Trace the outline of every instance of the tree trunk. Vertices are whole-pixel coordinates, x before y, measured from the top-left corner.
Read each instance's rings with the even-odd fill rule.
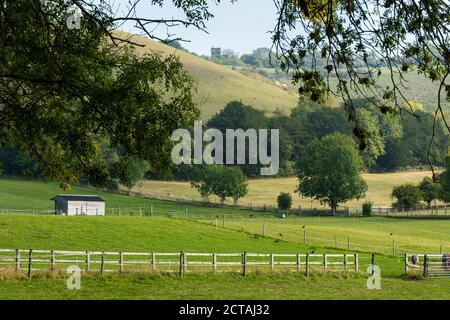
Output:
[[[334,216],[336,215],[337,203],[335,202],[331,202],[332,215]]]

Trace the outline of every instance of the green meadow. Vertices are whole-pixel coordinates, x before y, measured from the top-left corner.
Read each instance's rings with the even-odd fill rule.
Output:
[[[279,219],[267,213],[250,212],[245,210],[217,209],[189,206],[188,211],[196,217],[181,215],[187,205],[173,202],[101,192],[87,188],[73,187],[71,193],[96,193],[105,198],[110,205],[134,208],[150,204],[169,207],[169,212],[148,216],[131,215],[96,217],[72,217],[37,214],[4,213],[0,215],[0,248],[5,248],[106,251],[236,253],[244,252],[263,253],[360,253],[360,272],[356,275],[352,272],[345,273],[313,274],[308,278],[302,273],[278,271],[273,274],[252,272],[246,277],[238,273],[209,274],[191,273],[181,278],[175,274],[155,273],[93,274],[83,274],[81,290],[68,290],[65,285],[66,275],[61,273],[35,272],[30,280],[21,275],[0,272],[0,299],[250,299],[450,299],[450,279],[431,279],[413,278],[404,275],[403,250],[414,252],[435,252],[440,245],[445,251],[450,249],[447,236],[450,225],[450,220],[440,219],[304,217]],[[50,197],[59,192],[58,184],[29,180],[0,179],[0,202],[2,207],[51,207]],[[369,266],[372,252],[377,252],[375,263],[381,267],[382,290],[369,290],[366,286],[367,277],[366,270]],[[392,239],[396,241],[397,251],[395,257],[389,252]],[[338,243],[337,247],[322,239],[334,239],[334,234]],[[345,246],[348,235],[351,240],[350,250]],[[307,231],[307,245],[304,244],[304,225]],[[388,249],[376,251],[372,246],[380,246]],[[357,247],[353,245],[360,242],[369,245]],[[220,217],[217,221],[211,209]],[[265,222],[266,226],[264,237],[262,227]],[[225,228],[222,218],[226,215]],[[181,214],[171,214],[170,210]]]

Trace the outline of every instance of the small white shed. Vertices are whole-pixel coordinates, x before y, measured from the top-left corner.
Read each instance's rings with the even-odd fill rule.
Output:
[[[70,195],[61,194],[50,199],[55,201],[55,211],[57,215],[68,215],[72,216],[74,215],[105,216],[105,200],[96,195]]]

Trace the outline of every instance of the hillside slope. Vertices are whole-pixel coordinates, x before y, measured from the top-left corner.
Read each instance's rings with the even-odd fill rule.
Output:
[[[120,32],[120,36],[131,40],[136,43],[145,45],[145,47],[135,47],[137,54],[143,54],[149,50],[153,50],[160,51],[167,54],[177,54],[185,67],[198,81],[196,100],[202,113],[202,119],[207,119],[219,111],[229,102],[233,100],[238,100],[270,113],[278,109],[287,110],[296,106],[298,98],[298,95],[291,89],[284,89],[271,80],[256,74],[250,76],[224,66],[216,64],[186,52],[178,50],[167,45],[138,36],[132,36],[128,33]]]

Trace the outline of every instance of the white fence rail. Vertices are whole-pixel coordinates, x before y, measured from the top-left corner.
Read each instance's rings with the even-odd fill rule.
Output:
[[[310,272],[345,271],[351,271],[358,272],[359,265],[358,254],[295,254],[229,253],[169,253],[115,252],[79,251],[4,249],[0,249],[0,270],[26,271],[30,278],[33,271],[49,270],[54,271],[63,269],[75,265],[87,272],[97,271],[102,274],[106,272],[145,271],[177,272],[181,275],[188,272],[242,272],[245,276],[248,272],[257,271],[265,272],[288,271],[304,272],[308,276]]]

